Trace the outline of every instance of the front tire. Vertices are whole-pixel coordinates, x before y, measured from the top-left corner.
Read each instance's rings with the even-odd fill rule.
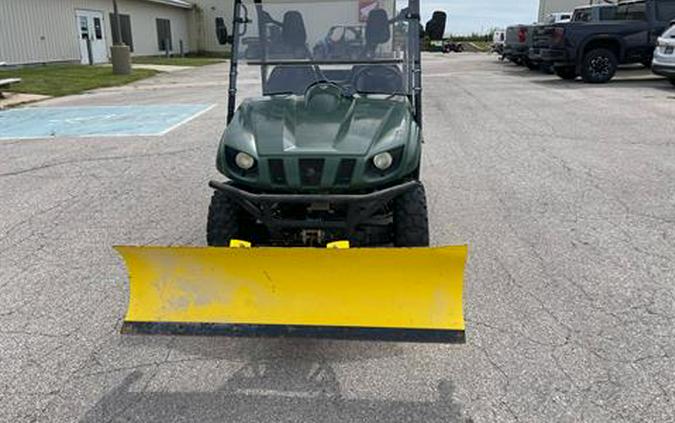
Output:
[[[421,184],[410,191],[402,195],[395,200],[394,215],[394,245],[397,247],[428,247],[430,243],[429,234],[428,214],[425,190]]]
[[[216,247],[228,247],[232,239],[237,239],[240,233],[240,218],[241,212],[240,207],[229,198],[219,191],[214,191],[209,209],[207,225],[207,242],[209,246]]]
[[[609,82],[614,76],[618,67],[618,61],[615,54],[611,51],[606,49],[595,49],[585,54],[582,67],[582,77],[585,83],[601,84]]]

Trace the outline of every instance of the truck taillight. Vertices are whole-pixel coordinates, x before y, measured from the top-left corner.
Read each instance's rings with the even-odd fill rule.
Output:
[[[520,43],[525,43],[527,40],[527,35],[528,29],[525,27],[521,27],[519,30],[518,35],[518,39]]]
[[[563,43],[565,30],[563,27],[555,27],[553,30],[552,36],[552,40],[553,44],[559,45]]]

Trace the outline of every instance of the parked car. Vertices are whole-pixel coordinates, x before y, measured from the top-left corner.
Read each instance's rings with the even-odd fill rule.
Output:
[[[453,52],[460,53],[465,51],[463,44],[450,41],[443,43],[443,53],[447,54]]]
[[[503,30],[496,30],[493,34],[492,51],[503,57],[504,51],[504,47],[506,32]]]
[[[668,30],[657,40],[657,47],[654,53],[654,57],[652,65],[652,70],[655,74],[667,77],[674,86],[675,84],[675,21],[673,21],[669,30]]]
[[[362,26],[353,26],[340,25],[331,27],[325,38],[316,44],[313,50],[314,58],[318,60],[353,60],[357,59],[363,50],[365,43],[363,34],[364,30]]]
[[[555,27],[551,24],[563,24],[566,22],[554,22],[535,26],[533,29],[532,42],[528,55],[530,62],[539,64],[540,68],[549,73],[553,73],[553,63],[544,61],[541,56],[541,50],[549,47],[552,32]],[[598,22],[612,20],[615,18],[617,6],[613,4],[598,4],[596,5],[584,6],[574,9],[570,22]]]
[[[556,75],[564,79],[575,79],[579,74],[587,83],[606,83],[613,78],[620,64],[641,63],[650,66],[658,36],[664,32],[671,20],[675,19],[675,0],[634,0],[619,2],[616,11],[616,20],[597,22],[573,22],[566,24],[554,24],[550,34],[549,47],[541,50],[542,59],[553,63]]]

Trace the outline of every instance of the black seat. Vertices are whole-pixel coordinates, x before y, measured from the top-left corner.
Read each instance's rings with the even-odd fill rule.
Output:
[[[289,11],[284,14],[283,21],[281,27],[281,49],[279,52],[282,58],[289,59],[305,59],[310,57],[309,50],[307,46],[307,32],[303,17],[301,13],[297,11]]]
[[[280,94],[285,93],[299,95],[304,95],[309,86],[319,81],[316,71],[310,66],[276,66],[269,75],[264,95]]]
[[[404,86],[403,77],[397,66],[375,65],[356,66],[354,69],[354,88],[357,92],[366,93],[384,93],[388,94],[401,93],[404,91]],[[369,13],[366,25],[365,40],[366,38],[366,56],[370,58],[374,56],[379,46],[388,42],[391,40],[391,28],[389,18],[385,9],[374,9]]]
[[[289,11],[284,14],[282,29],[282,41],[288,46],[293,48],[304,47],[307,42],[307,32],[303,17],[301,13],[297,11]]]
[[[397,66],[389,65],[365,65],[354,67],[354,78],[353,82],[354,90],[359,93],[397,94],[403,94],[405,90],[403,76],[400,70]]]
[[[369,14],[367,18],[365,40],[366,38],[366,53],[370,55],[374,54],[378,46],[388,42],[391,38],[391,31],[387,12],[383,9],[373,9]]]

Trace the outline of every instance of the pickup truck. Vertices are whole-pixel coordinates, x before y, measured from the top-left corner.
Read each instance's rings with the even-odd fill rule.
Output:
[[[615,20],[598,22],[577,22],[553,25],[550,32],[549,47],[541,50],[542,61],[553,62],[555,74],[564,79],[574,79],[579,75],[587,83],[606,83],[613,78],[620,64],[640,63],[650,66],[657,40],[675,17],[675,0],[634,0],[632,1],[620,1],[617,6]]]
[[[533,26],[529,25],[516,25],[507,27],[504,45],[504,58],[518,65],[522,65],[529,61],[528,56],[529,45],[531,42],[532,30]]]
[[[504,58],[505,58],[519,65],[525,65],[532,70],[539,69],[539,62],[532,62],[529,58],[529,50],[533,43],[533,37],[535,30],[539,25],[535,24],[532,25],[516,25],[507,28],[504,46]],[[547,16],[545,20],[545,24],[562,23],[569,22],[572,13],[554,13]]]
[[[541,50],[548,48],[551,35],[555,27],[548,22],[544,24],[533,27],[532,44],[530,48],[528,57],[530,62],[534,64],[538,64],[542,70],[553,73],[553,63],[544,61],[541,55]],[[597,5],[582,6],[574,9],[570,22],[580,23],[581,22],[599,22],[613,20],[616,14],[616,5],[612,4],[595,4]],[[554,22],[562,24],[565,22]]]

